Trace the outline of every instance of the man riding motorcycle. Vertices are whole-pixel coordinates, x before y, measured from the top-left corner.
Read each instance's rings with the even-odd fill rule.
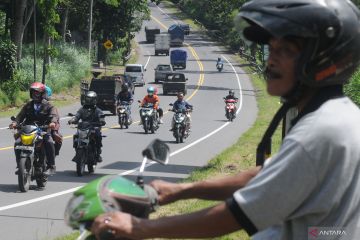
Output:
[[[133,101],[133,96],[131,92],[129,90],[129,85],[127,83],[123,83],[121,91],[118,94],[116,99],[117,103],[118,104],[122,102],[127,102],[129,103],[128,108],[129,106],[129,119],[131,122],[131,105]]]
[[[185,100],[184,99],[184,94],[181,92],[180,91],[177,95],[177,100],[174,102],[172,110],[173,111],[175,112],[179,110],[185,110],[186,112],[187,121],[186,119],[187,123],[188,121],[189,130],[191,127],[191,117],[188,111],[186,110],[192,110],[193,108],[194,107]],[[173,118],[172,120],[171,127],[170,131],[173,131],[174,129],[175,122]]]
[[[235,97],[235,93],[234,90],[229,90],[229,94],[224,98],[226,100],[224,101],[232,99],[236,101],[237,103],[238,99],[239,98]],[[234,103],[234,112],[236,113],[237,110],[237,107]],[[234,117],[236,118],[236,114],[235,113]]]
[[[154,109],[156,109],[159,115],[159,123],[161,124],[163,123],[162,119],[163,115],[163,112],[161,108],[159,108],[159,104],[160,100],[158,96],[158,95],[155,94],[155,88],[151,86],[147,88],[147,93],[148,93],[144,98],[141,103],[141,107],[142,106],[147,103],[151,103],[154,104]],[[142,124],[141,121],[140,124]]]
[[[9,125],[10,130],[14,128],[21,123],[28,124],[32,124],[35,122],[39,125],[48,125],[51,130],[58,129],[59,115],[57,110],[50,102],[46,100],[46,90],[45,85],[39,82],[33,82],[30,87],[30,97],[32,100],[27,103],[23,106],[21,110],[16,117],[14,122]],[[54,174],[56,170],[55,161],[55,153],[54,140],[50,134],[45,134],[44,139],[45,151],[47,159],[47,166],[45,174],[50,175]],[[15,146],[20,140],[19,137],[15,142]],[[15,149],[15,154],[18,154],[16,150]]]
[[[219,57],[216,64],[216,68],[220,67],[220,65],[222,69],[223,63],[223,62],[221,58]]]
[[[107,123],[105,121],[103,112],[97,107],[96,108],[97,99],[97,95],[94,91],[90,91],[86,93],[83,107],[80,108],[76,114],[72,119],[67,122],[70,124],[77,124],[80,120],[88,122],[92,124],[100,124],[98,125],[103,126]],[[97,150],[97,156],[95,156],[98,162],[102,162],[101,151],[102,144],[102,140],[101,127],[95,129],[95,135]],[[73,139],[77,138],[76,134]]]

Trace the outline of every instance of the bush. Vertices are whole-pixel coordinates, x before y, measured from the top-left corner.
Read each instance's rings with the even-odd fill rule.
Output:
[[[81,79],[89,75],[90,74],[91,64],[86,50],[77,48],[71,45],[65,44],[60,44],[53,47],[56,48],[57,56],[53,58],[51,64],[47,68],[47,73],[45,81],[46,85],[49,85],[52,89],[54,93],[71,87],[75,84],[79,83]],[[21,105],[28,97],[28,90],[29,86],[34,80],[34,72],[32,45],[25,45],[23,53],[24,53],[23,58],[20,62],[12,80],[7,81],[2,83],[0,87],[0,105],[7,105],[11,104],[16,105]],[[36,76],[36,80],[41,82],[42,76],[42,68],[43,60],[37,57]],[[42,45],[38,47],[37,56],[41,56]]]
[[[355,73],[351,79],[351,80],[345,87],[345,94],[348,96],[360,107],[360,67],[356,73]]]
[[[77,48],[71,45],[65,44],[60,44],[55,46],[58,52],[58,56],[52,59],[51,65],[47,66],[47,73],[45,83],[51,87],[55,93],[57,92],[70,87],[79,82],[83,78],[89,74],[90,74],[91,63],[88,57],[86,50]],[[33,76],[33,55],[26,55],[21,61],[19,70],[17,72],[19,76],[19,82],[22,90],[26,90],[29,85],[34,81]],[[37,81],[41,81],[42,77],[42,59],[37,59]]]
[[[16,48],[15,44],[12,43],[11,40],[5,39],[0,39],[0,80],[5,81],[11,79],[12,79],[16,66]]]

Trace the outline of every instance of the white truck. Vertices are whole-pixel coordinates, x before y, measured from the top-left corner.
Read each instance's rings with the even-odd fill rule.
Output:
[[[167,56],[169,55],[170,45],[170,35],[167,33],[162,33],[160,34],[156,34],[155,37],[155,44],[154,42],[155,48],[155,56],[157,56],[160,54],[164,54]]]

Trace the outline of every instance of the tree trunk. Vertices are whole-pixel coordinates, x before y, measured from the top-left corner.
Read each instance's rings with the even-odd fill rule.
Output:
[[[69,9],[70,8],[66,7],[62,15],[61,35],[63,39],[64,43],[66,41],[65,36],[67,28],[68,20]]]
[[[16,58],[18,62],[21,60],[22,50],[22,44],[24,29],[24,25],[23,21],[26,8],[27,4],[27,0],[15,0],[15,9],[14,20],[12,25],[11,34],[11,39],[17,47],[17,51]]]

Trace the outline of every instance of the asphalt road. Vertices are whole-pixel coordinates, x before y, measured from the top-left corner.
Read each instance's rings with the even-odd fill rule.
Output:
[[[34,182],[32,188],[26,193],[19,192],[17,184],[17,177],[14,173],[15,169],[12,132],[5,127],[10,123],[10,119],[0,119],[0,158],[1,162],[0,175],[0,233],[1,239],[21,240],[38,240],[49,239],[70,233],[72,230],[64,224],[63,218],[64,208],[72,193],[75,189],[98,177],[108,174],[119,174],[126,175],[130,178],[134,178],[134,169],[140,166],[141,159],[141,152],[152,139],[159,138],[167,142],[171,150],[170,164],[166,166],[152,165],[147,169],[145,182],[155,178],[160,178],[170,181],[177,181],[184,178],[195,169],[204,166],[214,156],[233,144],[252,124],[256,117],[257,109],[254,91],[248,77],[222,48],[199,33],[193,32],[185,38],[186,43],[183,48],[187,50],[189,56],[187,68],[183,71],[189,80],[187,99],[194,107],[194,111],[192,115],[192,133],[182,144],[176,144],[170,130],[172,112],[165,113],[164,122],[156,133],[145,135],[142,127],[135,123],[125,130],[117,127],[117,116],[106,116],[107,125],[103,132],[107,137],[103,139],[103,162],[99,164],[94,174],[77,177],[75,171],[75,165],[71,160],[74,154],[72,146],[72,135],[76,130],[66,125],[68,112],[74,112],[81,106],[77,104],[59,109],[61,116],[62,132],[65,137],[64,143],[59,156],[56,160],[57,173],[50,178],[45,190],[36,190]],[[154,56],[153,44],[146,44],[143,28],[135,38],[139,43],[139,63],[146,65],[147,70],[145,74],[146,86],[137,88],[135,95],[135,100],[141,100],[145,95],[147,86],[154,85],[154,69],[158,63],[169,63],[169,57],[163,56]],[[229,89],[233,89],[240,100],[238,104],[238,116],[233,123],[227,122],[224,115],[224,103],[222,98],[227,94]],[[152,17],[150,22],[143,23],[160,26],[164,32],[175,21],[174,16],[166,14],[166,10],[157,7],[151,4]],[[157,84],[162,107],[165,111],[169,108],[168,104],[176,101],[176,96],[162,96],[161,84]],[[216,61],[219,56],[225,59],[224,70],[219,74],[216,69]],[[139,121],[138,107],[135,101],[132,107],[133,120]]]

